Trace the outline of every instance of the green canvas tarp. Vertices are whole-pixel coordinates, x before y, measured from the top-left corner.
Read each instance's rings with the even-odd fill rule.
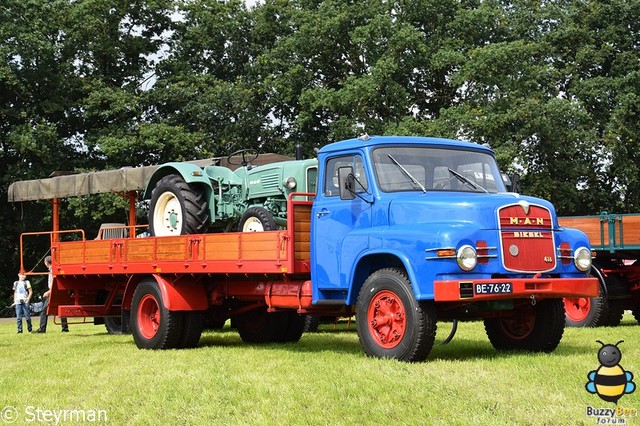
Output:
[[[160,166],[131,167],[127,167],[116,170],[69,174],[39,179],[15,182],[8,187],[8,202],[15,202],[41,200],[105,193],[118,193],[143,190],[154,172]],[[226,156],[188,162],[202,167],[209,165],[221,165],[234,169],[238,167],[239,158],[232,158],[232,163],[228,162]],[[252,161],[253,165],[269,164],[274,162],[290,160],[291,159],[280,154],[260,154],[256,160]]]

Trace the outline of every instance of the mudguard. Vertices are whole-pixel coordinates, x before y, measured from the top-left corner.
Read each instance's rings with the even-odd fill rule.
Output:
[[[200,183],[208,187],[210,193],[212,187],[211,182],[200,167],[194,164],[188,163],[173,162],[161,165],[154,173],[147,184],[144,192],[143,199],[151,199],[151,194],[158,181],[164,177],[171,174],[177,174],[181,176],[186,183]]]

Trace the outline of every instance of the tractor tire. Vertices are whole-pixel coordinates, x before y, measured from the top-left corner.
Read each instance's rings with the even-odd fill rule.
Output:
[[[275,230],[278,229],[273,215],[269,211],[262,207],[251,207],[245,211],[240,220],[239,225],[239,230],[242,232],[259,232]]]
[[[156,281],[152,279],[143,280],[137,287],[132,298],[131,327],[134,340],[139,349],[169,349],[178,347],[181,340],[183,312],[170,311],[165,308],[160,289]]]
[[[522,350],[534,352],[552,352],[559,344],[563,334],[565,325],[565,314],[563,302],[559,299],[547,299],[539,302],[521,317],[513,318],[490,318],[484,320],[486,334],[496,350]]]
[[[410,362],[424,361],[429,354],[434,344],[437,326],[436,319],[436,310],[433,302],[418,302],[415,298],[410,280],[402,269],[395,268],[385,268],[372,273],[365,282],[359,294],[356,307],[357,329],[360,342],[365,354],[372,357],[387,358]]]
[[[194,348],[198,345],[204,325],[204,311],[187,311],[183,312],[183,327],[179,342],[176,347],[179,348]]]
[[[187,184],[181,176],[173,174],[164,177],[158,181],[152,193],[148,217],[149,225],[149,231],[152,236],[162,236],[192,234],[202,233],[206,232],[210,221],[209,211],[204,194],[193,185]]]

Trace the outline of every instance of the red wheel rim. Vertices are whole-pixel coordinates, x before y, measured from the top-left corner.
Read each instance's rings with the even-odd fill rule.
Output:
[[[521,318],[504,319],[500,320],[500,326],[504,334],[508,337],[513,340],[520,340],[524,339],[529,336],[533,329],[535,324],[535,315],[528,315]]]
[[[159,306],[157,300],[151,295],[147,294],[141,299],[137,315],[138,325],[140,333],[147,339],[153,338],[156,334],[159,328],[161,316]]]
[[[564,305],[566,314],[569,319],[576,322],[580,322],[585,320],[589,314],[591,307],[591,302],[590,298],[564,298]]]
[[[403,303],[395,293],[385,290],[376,294],[370,302],[367,317],[370,333],[380,347],[387,349],[395,348],[402,340],[406,331],[406,312]]]

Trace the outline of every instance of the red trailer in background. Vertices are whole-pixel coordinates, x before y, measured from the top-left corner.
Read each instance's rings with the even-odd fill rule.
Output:
[[[589,216],[559,217],[559,225],[579,229],[586,233],[590,241],[592,249],[596,254],[593,260],[592,275],[598,278],[600,283],[600,292],[598,297],[565,299],[565,307],[568,326],[619,326],[624,310],[630,310],[639,323],[640,319],[640,214],[611,214],[604,212],[599,215]]]

